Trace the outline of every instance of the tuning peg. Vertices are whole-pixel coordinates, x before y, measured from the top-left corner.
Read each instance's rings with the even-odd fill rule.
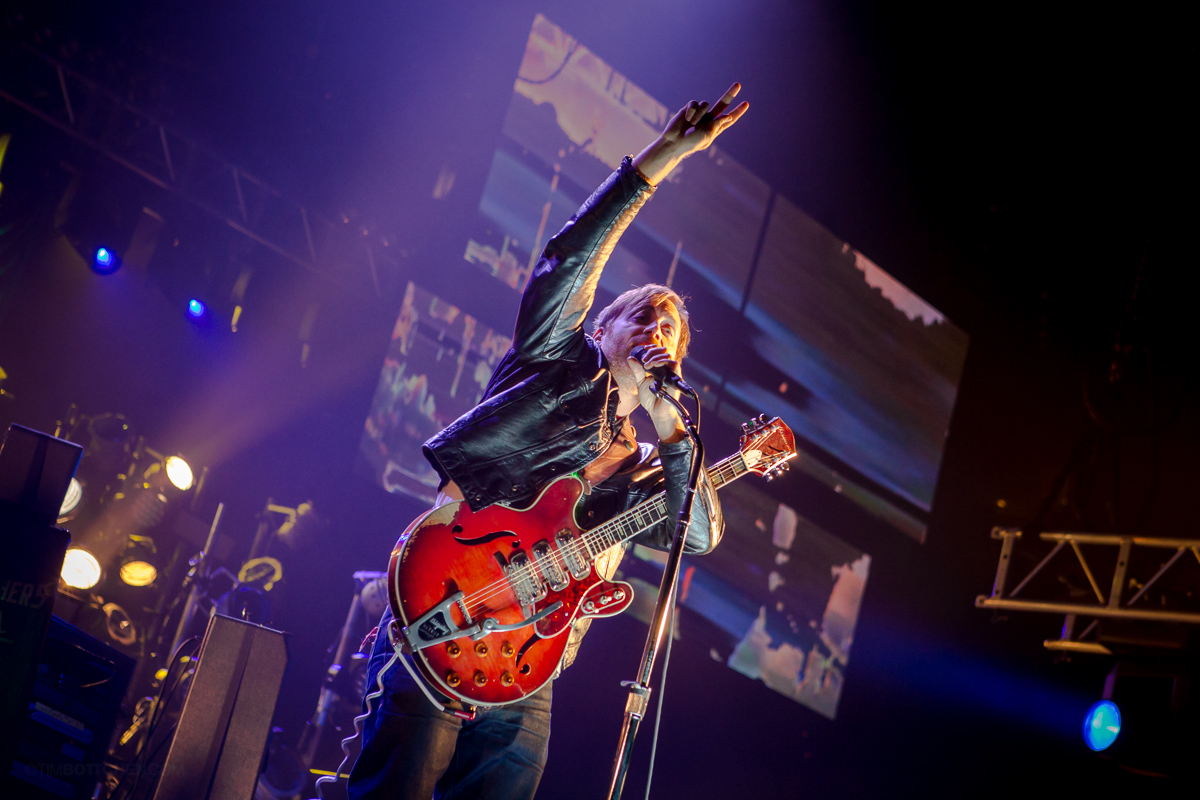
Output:
[[[782,462],[777,469],[781,474],[790,471],[790,465],[786,462]]]
[[[749,423],[742,423],[741,428],[743,433],[749,433],[751,427]]]
[[[757,418],[757,424],[761,425],[765,424],[767,419],[765,414],[760,414]]]

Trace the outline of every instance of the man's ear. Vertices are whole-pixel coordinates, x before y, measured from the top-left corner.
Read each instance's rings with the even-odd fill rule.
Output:
[[[599,326],[601,327],[597,327],[592,336],[593,340],[599,344],[602,340],[606,332],[604,326]]]

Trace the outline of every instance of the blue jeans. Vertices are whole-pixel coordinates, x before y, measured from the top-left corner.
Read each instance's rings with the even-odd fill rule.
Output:
[[[532,800],[546,763],[550,730],[551,684],[526,700],[496,708],[480,709],[474,721],[467,722],[433,707],[402,665],[396,662],[384,677],[384,695],[372,702],[372,712],[364,724],[362,750],[350,774],[348,789],[350,800],[442,800]],[[377,676],[394,654],[386,632],[393,615],[386,611],[368,664],[367,695],[377,690]]]

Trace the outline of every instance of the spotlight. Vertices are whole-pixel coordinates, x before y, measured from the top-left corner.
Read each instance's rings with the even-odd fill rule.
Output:
[[[188,301],[187,310],[188,316],[195,320],[200,320],[207,314],[207,306],[199,299],[193,298]]]
[[[1121,730],[1121,715],[1117,705],[1110,700],[1103,700],[1095,703],[1090,707],[1084,719],[1083,726],[1083,737],[1088,747],[1092,750],[1097,752],[1105,750],[1113,744]]]
[[[60,574],[64,583],[73,588],[84,590],[92,589],[99,581],[101,577],[101,567],[96,557],[86,550],[76,547],[71,547],[66,552],[62,569]]]
[[[101,246],[95,250],[92,261],[92,269],[99,274],[106,275],[111,274],[117,270],[121,265],[121,259],[115,252],[108,248]]]
[[[150,448],[144,448],[143,453],[148,462],[144,469],[139,468],[132,477],[132,483],[127,486],[130,493],[141,492],[156,496],[158,501],[163,507],[176,505],[180,495],[197,489],[196,476],[188,462],[182,456],[176,455],[167,456]]]
[[[82,486],[78,478],[72,477],[65,496],[57,519],[62,522],[70,518],[74,511],[79,507],[83,494]]]
[[[107,632],[114,641],[127,646],[132,645],[137,641],[138,631],[127,611],[116,603],[108,602],[101,608],[106,617],[106,624]]]
[[[157,569],[154,563],[156,552],[153,540],[148,537],[138,536],[131,536],[128,544],[120,559],[119,575],[122,581],[128,585],[136,587],[142,587],[152,585],[157,578]]]
[[[187,491],[193,484],[194,477],[190,465],[180,456],[170,456],[165,459],[165,470],[168,478],[173,485],[181,491]]]

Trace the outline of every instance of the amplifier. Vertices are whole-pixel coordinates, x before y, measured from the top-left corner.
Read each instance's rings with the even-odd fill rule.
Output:
[[[52,617],[42,649],[28,706],[28,714],[19,726],[20,733],[11,770],[7,776],[9,789],[6,796],[29,798],[68,798],[86,800],[93,797],[97,785],[104,776],[103,758],[112,736],[120,703],[127,688],[135,664],[134,660],[56,617]]]

